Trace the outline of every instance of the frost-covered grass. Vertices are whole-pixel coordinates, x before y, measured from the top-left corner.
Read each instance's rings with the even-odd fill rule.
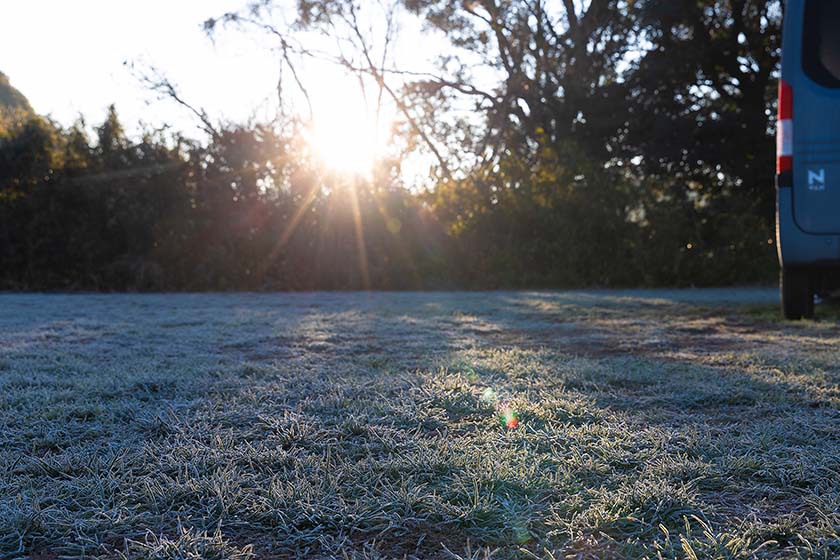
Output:
[[[778,320],[775,290],[444,294],[0,295],[0,558],[331,558],[837,558],[840,554],[840,334],[836,311],[823,311],[821,320],[794,324]],[[498,420],[506,408],[519,416],[512,430]]]

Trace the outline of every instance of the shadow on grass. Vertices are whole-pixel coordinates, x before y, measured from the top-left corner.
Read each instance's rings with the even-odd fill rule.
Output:
[[[812,550],[837,552],[838,384],[836,361],[837,326],[826,322],[784,324],[768,319],[768,291],[668,292],[339,294],[71,297],[10,299],[19,316],[0,319],[0,339],[15,342],[0,349],[0,536],[0,557],[36,552],[66,556],[124,555],[134,558],[170,558],[200,550],[207,556],[278,558],[304,557],[409,558],[495,557],[685,557],[813,557]],[[498,417],[507,408],[518,413],[519,426],[508,430]]]

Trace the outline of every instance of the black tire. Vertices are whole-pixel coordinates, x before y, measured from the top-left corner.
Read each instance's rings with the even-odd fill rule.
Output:
[[[782,270],[780,283],[782,307],[784,318],[791,320],[797,320],[814,317],[814,292],[810,274],[807,270],[784,267]]]

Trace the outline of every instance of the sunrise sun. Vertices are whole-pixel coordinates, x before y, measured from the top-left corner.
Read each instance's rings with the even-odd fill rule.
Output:
[[[317,158],[321,160],[324,166],[334,171],[349,174],[369,174],[374,165],[384,154],[387,142],[389,125],[384,118],[378,119],[363,107],[350,104],[337,103],[333,106],[322,108],[320,114],[316,115],[308,131],[307,138]]]

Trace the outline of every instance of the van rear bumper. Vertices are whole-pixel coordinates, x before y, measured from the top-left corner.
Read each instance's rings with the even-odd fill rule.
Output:
[[[799,228],[794,219],[792,177],[785,177],[786,174],[777,175],[776,234],[777,249],[779,261],[781,266],[840,267],[840,235],[819,235],[806,233]]]

